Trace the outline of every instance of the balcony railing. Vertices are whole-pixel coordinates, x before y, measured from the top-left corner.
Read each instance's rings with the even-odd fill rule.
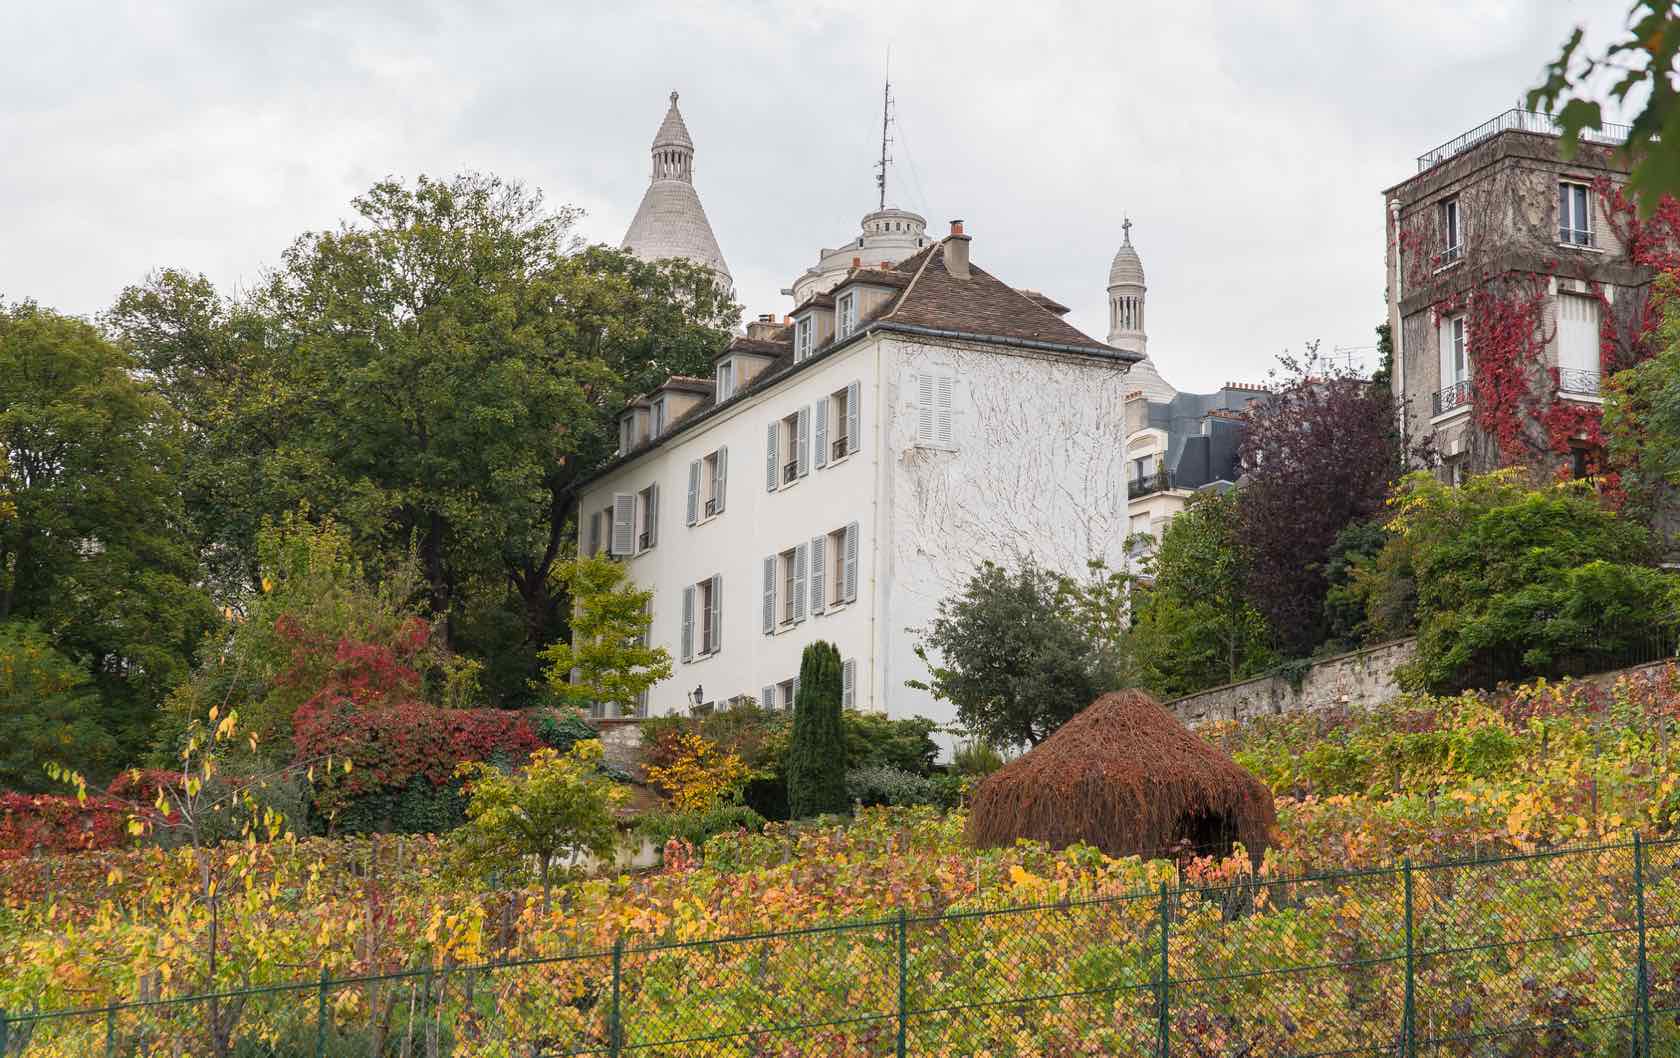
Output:
[[[845,437],[839,437],[832,442],[831,451],[831,460],[838,460],[845,457],[849,449],[849,439]]]
[[[1564,245],[1591,248],[1597,248],[1595,233],[1590,229],[1559,226],[1559,242]]]
[[[717,514],[718,500],[714,497],[705,501],[704,506],[704,516],[709,518]]]
[[[1128,492],[1130,499],[1169,490],[1174,487],[1173,476],[1169,470],[1162,469],[1153,474],[1130,478]]]
[[[1598,396],[1601,392],[1601,372],[1586,369],[1560,368],[1558,372],[1559,392],[1567,394]]]
[[[784,466],[782,484],[792,483],[798,476],[798,462],[796,460],[788,462]]]
[[[1516,131],[1561,137],[1562,127],[1549,115],[1517,109],[1512,109],[1418,157],[1418,171],[1422,172],[1502,132]],[[1632,127],[1624,124],[1606,124],[1600,129],[1582,129],[1580,138],[1584,142],[1612,145],[1625,144]]]
[[[1473,397],[1471,381],[1465,380],[1454,384],[1432,394],[1433,415],[1438,416],[1470,404]]]
[[[639,536],[639,550],[645,550],[653,546],[653,535],[651,531],[643,531]]]

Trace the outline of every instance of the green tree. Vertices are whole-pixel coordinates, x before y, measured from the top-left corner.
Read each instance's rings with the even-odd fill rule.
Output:
[[[1563,666],[1587,671],[1612,665],[1631,643],[1641,641],[1657,628],[1676,628],[1673,594],[1680,580],[1646,565],[1652,553],[1646,528],[1605,508],[1585,482],[1568,482],[1534,490],[1518,468],[1476,476],[1459,488],[1446,486],[1424,471],[1410,474],[1397,489],[1391,548],[1405,549],[1416,585],[1419,645],[1417,659],[1402,676],[1410,683],[1434,689],[1455,689]]]
[[[1656,354],[1613,376],[1605,389],[1605,405],[1602,423],[1611,464],[1618,469],[1619,483],[1628,495],[1630,511],[1649,519],[1669,539],[1680,527],[1675,521],[1677,492],[1680,488],[1680,282],[1673,273],[1662,273],[1654,283],[1653,304],[1659,312],[1659,323],[1653,338]]]
[[[46,635],[32,625],[10,622],[0,625],[0,788],[34,792],[50,788],[47,763],[100,776],[111,773],[117,765],[115,739],[100,725],[100,703],[87,671],[54,649]]]
[[[802,655],[799,692],[796,697],[787,765],[788,805],[791,818],[805,818],[822,814],[847,812],[849,804],[846,787],[846,745],[842,722],[842,663],[837,647],[821,640],[806,647]]]
[[[476,870],[490,869],[519,872],[534,858],[543,895],[543,912],[548,914],[556,862],[585,854],[604,860],[613,853],[618,835],[612,810],[621,797],[619,788],[598,769],[603,749],[597,738],[578,742],[563,756],[550,749],[537,750],[524,770],[509,773],[490,763],[470,762],[459,767],[471,797],[466,808],[467,822],[452,835],[463,863]]]
[[[1167,525],[1158,544],[1146,552],[1140,565],[1140,582],[1134,596],[1133,644],[1142,682],[1158,694],[1170,698],[1253,676],[1275,664],[1269,628],[1246,594],[1246,560],[1238,535],[1237,492],[1200,492]]]
[[[665,648],[648,644],[652,592],[634,587],[623,565],[604,555],[569,558],[555,568],[554,575],[572,601],[571,642],[555,642],[540,655],[548,662],[547,685],[561,700],[581,707],[594,703],[616,705],[624,716],[633,713],[639,697],[655,684],[670,677],[672,671],[671,656]]]
[[[188,672],[194,647],[214,616],[187,533],[177,488],[182,456],[178,420],[147,384],[132,377],[132,360],[86,323],[25,302],[0,309],[0,454],[7,465],[4,493],[14,515],[0,521],[0,620],[21,619],[37,624],[62,654],[84,660],[101,699],[101,725],[117,739],[119,758],[128,759],[144,745],[158,702]]]
[[[1573,156],[1585,131],[1604,128],[1603,99],[1624,103],[1640,88],[1647,91],[1642,109],[1633,117],[1627,141],[1618,151],[1631,167],[1629,185],[1644,215],[1651,215],[1664,195],[1680,195],[1680,98],[1674,78],[1676,56],[1680,54],[1680,9],[1670,0],[1637,0],[1631,5],[1625,35],[1608,46],[1601,55],[1583,55],[1584,30],[1578,26],[1564,43],[1559,57],[1545,68],[1542,83],[1527,94],[1528,107],[1555,114],[1562,128],[1565,158]]]
[[[411,563],[399,563],[377,581],[367,573],[345,529],[329,517],[313,522],[306,507],[263,522],[256,539],[256,589],[238,601],[241,610],[228,609],[228,620],[205,637],[192,675],[171,692],[153,756],[173,761],[184,725],[213,708],[239,710],[244,728],[270,753],[290,754],[293,713],[330,682],[337,666],[336,647],[343,642],[388,647],[413,637],[418,616],[412,603],[417,579]],[[450,659],[438,648],[423,649],[416,660],[433,676],[433,700],[441,698]]]
[[[940,601],[934,621],[918,632],[917,655],[929,666],[930,680],[908,683],[956,706],[959,722],[970,734],[999,746],[1036,745],[1105,689],[1092,642],[1079,620],[1062,606],[1063,579],[1028,560],[1013,572],[990,562],[983,563],[958,596]]]

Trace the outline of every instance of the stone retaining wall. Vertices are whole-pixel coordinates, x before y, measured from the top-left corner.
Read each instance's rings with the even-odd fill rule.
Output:
[[[1187,726],[1217,720],[1242,720],[1263,714],[1316,710],[1340,704],[1381,703],[1401,693],[1394,677],[1395,669],[1415,657],[1416,638],[1406,638],[1323,659],[1312,666],[1296,689],[1283,676],[1266,676],[1214,688],[1168,702],[1167,707]]]

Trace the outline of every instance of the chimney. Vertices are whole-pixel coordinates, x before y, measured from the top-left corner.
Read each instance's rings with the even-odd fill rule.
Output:
[[[950,236],[945,240],[944,261],[947,272],[956,279],[966,280],[970,278],[969,257],[970,237],[963,233],[963,220],[955,219],[951,221]]]
[[[852,259],[852,268],[856,269],[861,267],[861,257],[855,255]]]
[[[774,333],[781,326],[773,313],[760,314],[756,320],[749,323],[746,328],[748,337],[755,340],[769,340]]]

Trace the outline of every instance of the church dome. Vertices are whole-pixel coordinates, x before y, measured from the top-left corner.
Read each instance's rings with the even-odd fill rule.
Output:
[[[647,189],[621,245],[644,260],[681,258],[710,269],[727,289],[732,286],[732,279],[708,219],[692,182],[694,145],[677,104],[677,93],[671,92],[669,108],[655,136],[651,151],[652,173]]]
[[[1123,226],[1125,230],[1125,240],[1113,258],[1109,275],[1109,287],[1130,284],[1145,285],[1145,275],[1140,256],[1130,241],[1129,230],[1131,225],[1128,219]]]
[[[677,105],[678,93],[673,91],[670,96],[670,105],[663,121],[654,138],[652,146],[656,150],[662,147],[676,147],[693,150],[694,145]]]

